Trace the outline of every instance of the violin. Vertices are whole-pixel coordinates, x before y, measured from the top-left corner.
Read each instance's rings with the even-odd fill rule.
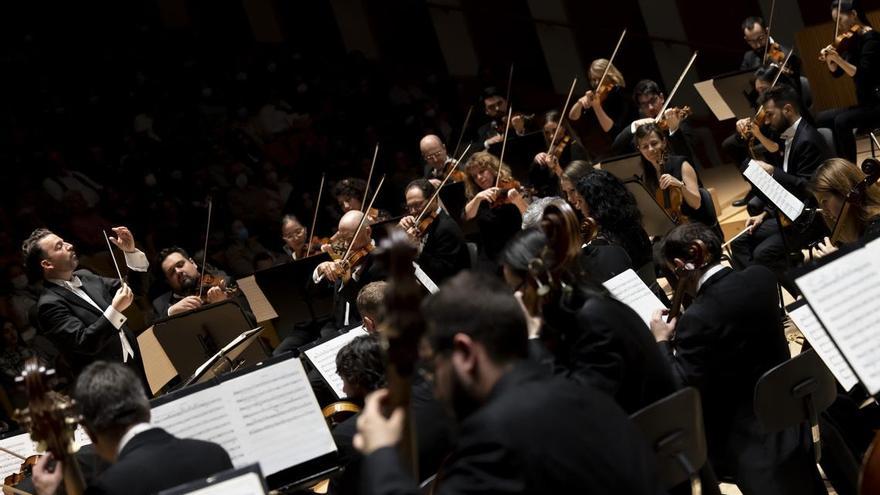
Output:
[[[197,292],[193,295],[198,295],[202,300],[203,303],[208,303],[207,297],[208,289],[215,287],[223,287],[223,291],[226,297],[232,297],[238,294],[239,289],[234,283],[226,287],[226,278],[207,273],[203,273],[200,277],[198,284],[194,285]]]
[[[855,36],[859,34],[863,30],[864,26],[856,22],[855,24],[845,31],[836,36],[832,44],[839,54],[843,54],[851,48]]]
[[[680,108],[673,108],[672,110],[676,111],[678,116],[682,121],[688,118],[692,114],[692,110],[689,106],[685,106]],[[664,113],[662,118],[657,123],[658,126],[665,131],[669,131],[669,126],[668,121]]]
[[[7,487],[15,487],[24,480],[32,476],[33,467],[42,455],[37,454],[26,457],[15,454],[15,456],[23,459],[23,462],[21,463],[19,472],[11,474],[5,477],[3,484]],[[6,452],[12,454],[12,452]]]
[[[520,192],[524,197],[532,192],[522,186],[520,182],[514,179],[500,179],[497,186],[499,189],[498,193],[491,205],[492,208],[496,208],[504,205],[510,203],[509,192],[514,189]]]
[[[466,174],[461,170],[455,169],[457,165],[457,161],[453,160],[445,165],[443,171],[444,176],[451,173],[449,180],[454,183],[464,182],[466,178]]]
[[[559,160],[566,147],[571,143],[572,139],[571,135],[570,135],[562,129],[561,136],[558,140],[553,146],[549,154],[554,157],[555,157],[557,161]]]
[[[335,262],[334,269],[336,276],[346,283],[351,279],[352,274],[352,270],[358,266],[374,248],[373,243],[368,243],[364,246],[356,250],[352,250],[352,244],[359,236],[365,224],[368,219],[368,215],[363,215],[355,232],[350,239],[343,241],[338,238],[338,232],[332,237],[337,238],[331,244],[322,246],[322,250],[328,253]],[[367,211],[371,210],[384,182],[385,178],[383,175],[366,210]]]
[[[778,42],[774,42],[768,44],[765,60],[765,63],[772,62],[777,64],[781,64],[786,58],[786,54],[782,50]]]
[[[606,82],[602,83],[602,85],[596,88],[594,93],[596,98],[601,102],[599,103],[604,103],[610,93],[616,86],[614,83],[609,80]]]
[[[838,245],[842,234],[845,230],[846,221],[851,206],[860,206],[863,204],[868,187],[875,184],[880,178],[880,161],[872,158],[866,158],[861,165],[861,169],[865,176],[863,180],[853,186],[847,195],[838,216],[830,239],[832,244]]]
[[[669,187],[663,190],[659,186],[655,192],[655,199],[660,206],[667,212],[674,223],[678,225],[682,223],[686,220],[686,216],[682,212],[683,196],[680,188],[674,187]]]
[[[533,121],[535,117],[534,113],[530,114],[520,113],[510,113],[509,116],[511,127],[515,127],[513,123],[514,119],[522,119],[523,123],[528,123]],[[506,118],[493,122],[494,129],[498,134],[503,135],[505,134],[505,130],[507,126],[508,119]]]

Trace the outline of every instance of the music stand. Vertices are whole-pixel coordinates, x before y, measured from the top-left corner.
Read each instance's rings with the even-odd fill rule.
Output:
[[[542,131],[527,133],[522,136],[515,135],[512,128],[508,136],[507,146],[505,150],[504,162],[510,166],[513,177],[521,182],[528,181],[529,171],[536,155],[542,152],[546,152],[548,145],[545,141],[544,135]],[[486,150],[497,157],[500,156],[503,142],[494,143]]]
[[[652,237],[663,237],[676,226],[676,225],[665,210],[658,204],[653,195],[650,194],[640,179],[633,178],[625,182],[624,185],[634,197],[639,209],[642,213],[642,220],[643,226],[647,234]]]
[[[243,467],[230,469],[206,478],[186,483],[170,489],[161,491],[158,495],[184,495],[194,493],[201,495],[264,495],[268,494],[268,486],[258,463],[254,463]]]
[[[252,329],[251,324],[238,303],[233,300],[227,300],[217,303],[205,305],[191,311],[169,317],[154,324],[153,331],[156,339],[179,376],[190,377],[206,361],[210,359],[225,346],[236,339],[243,333]],[[266,358],[266,354],[260,345],[250,345],[237,356],[247,364],[255,364]]]
[[[184,384],[184,386],[201,383],[211,379],[223,373],[237,369],[236,361],[239,357],[259,336],[262,333],[263,327],[258,327],[241,334],[235,339],[221,349],[213,356],[202,364]],[[228,367],[223,368],[224,364]]]
[[[695,87],[708,106],[719,121],[727,120],[733,118],[744,118],[752,116],[755,112],[754,104],[749,95],[754,91],[753,81],[754,77],[754,69],[749,69],[720,75],[708,80],[695,83]]]
[[[255,281],[279,316],[272,322],[281,338],[292,332],[299,323],[314,321],[331,314],[333,297],[332,289],[327,289],[321,284],[317,285],[312,282],[312,274],[319,263],[332,260],[328,253],[321,253],[299,260],[254,272]]]
[[[598,167],[609,172],[616,177],[622,182],[626,182],[634,177],[641,177],[644,173],[641,154],[637,153],[633,153],[610,158],[601,162]]]

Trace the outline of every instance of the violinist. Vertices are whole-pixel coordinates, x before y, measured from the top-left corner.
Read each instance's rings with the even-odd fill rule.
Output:
[[[745,52],[740,66],[740,70],[756,69],[770,63],[781,64],[791,49],[774,41],[768,32],[768,28],[763,17],[751,16],[743,21],[741,26],[743,31],[744,40],[750,49]],[[796,75],[800,73],[800,61],[797,55],[792,55],[788,65]],[[768,55],[765,61],[765,51]]]
[[[427,179],[417,179],[409,183],[405,189],[406,209],[407,215],[400,220],[399,225],[411,235],[419,244],[419,254],[416,261],[429,277],[438,284],[462,270],[470,268],[469,252],[461,228],[439,205],[438,199],[434,198],[430,204],[426,203],[435,195],[436,187]],[[414,222],[421,216],[419,226]]]
[[[425,170],[424,177],[430,179],[443,180],[448,172],[450,166],[454,165],[455,159],[449,156],[445,146],[440,137],[430,134],[423,137],[420,142],[419,146],[422,157],[425,162]],[[449,181],[456,182],[463,180],[463,173],[456,172]]]
[[[466,179],[466,194],[469,200],[463,212],[464,220],[476,219],[479,228],[482,249],[480,255],[482,261],[494,262],[504,245],[521,228],[522,216],[527,207],[526,201],[517,187],[518,183],[511,176],[510,168],[504,163],[499,167],[499,159],[486,151],[472,154],[465,167]],[[500,179],[496,188],[496,178],[500,169]]]
[[[819,59],[826,64],[833,77],[847,76],[853,79],[858,104],[848,108],[831,109],[820,112],[817,117],[817,127],[830,127],[833,131],[837,155],[852,162],[856,162],[856,145],[853,133],[854,129],[870,129],[880,125],[880,34],[873,30],[862,13],[854,8],[853,0],[835,1],[831,5],[831,16],[838,24],[839,38],[820,52]]]
[[[501,281],[484,274],[463,272],[448,280],[422,304],[434,372],[434,394],[454,413],[460,432],[452,451],[440,469],[434,492],[438,495],[472,493],[572,493],[613,493],[643,495],[660,493],[653,457],[641,436],[617,404],[590,385],[579,385],[561,376],[550,376],[528,359],[527,324],[519,303]],[[404,471],[396,446],[402,437],[403,417],[400,410],[382,413],[389,392],[381,390],[367,396],[365,408],[358,420],[354,446],[364,454],[362,481],[370,494],[418,493],[418,482]]]
[[[482,99],[485,113],[490,120],[477,129],[478,142],[474,144],[474,150],[487,149],[491,146],[502,142],[505,129],[509,103],[504,95],[495,87],[490,87],[483,90]],[[516,112],[511,119],[508,139],[514,139],[525,134],[530,123],[528,116]]]
[[[578,121],[585,110],[591,109],[597,120],[603,132],[612,137],[616,136],[623,128],[634,119],[634,111],[628,97],[624,94],[625,81],[621,72],[607,59],[596,59],[591,64],[589,70],[590,89],[573,104],[568,116],[571,121]],[[597,88],[607,67],[607,74],[601,88]]]
[[[333,195],[343,214],[355,210],[361,210],[364,193],[367,187],[366,180],[355,178],[345,178],[336,183],[333,189]]]
[[[296,217],[292,215],[283,215],[281,222],[281,236],[284,243],[283,250],[289,260],[297,260],[305,258],[306,254],[309,250],[308,231]],[[310,252],[315,253],[319,252],[320,245],[317,250],[313,246]]]
[[[141,278],[148,268],[149,263],[144,253],[137,249],[132,233],[124,226],[112,228],[116,236],[109,239],[124,253],[131,285],[116,278],[101,277],[85,270],[78,270],[79,260],[73,245],[47,229],[37,229],[22,243],[22,256],[32,279],[43,279],[44,287],[36,306],[38,329],[59,350],[75,376],[85,366],[98,359],[125,363],[133,368],[139,376],[143,374],[136,338],[126,324],[127,318],[123,313],[132,303],[134,296],[133,290],[141,287]]]
[[[809,189],[816,199],[829,230],[834,230],[847,197],[856,185],[865,180],[865,174],[855,165],[841,158],[833,158],[822,163],[811,179]],[[859,204],[852,204],[848,210],[839,240],[844,244],[850,244],[858,241],[867,242],[880,237],[880,190],[874,185],[869,185],[866,189],[863,197]],[[820,247],[826,250],[833,248],[827,239]]]
[[[656,82],[649,80],[642,80],[634,86],[633,97],[638,107],[639,119],[634,120],[631,124],[622,128],[615,138],[612,147],[612,153],[617,156],[637,151],[634,146],[633,138],[638,127],[646,124],[653,123],[663,108],[667,98]],[[691,150],[692,130],[684,119],[680,109],[674,108],[668,108],[664,114],[665,125],[674,153],[683,156],[691,156]]]
[[[357,210],[347,212],[340,220],[337,233],[333,237],[334,243],[344,247],[338,259],[323,262],[316,267],[312,277],[315,283],[325,280],[334,285],[333,322],[324,330],[337,330],[349,327],[361,319],[355,303],[360,288],[371,282],[383,279],[384,275],[374,261],[372,253],[373,245],[371,228],[365,222],[358,233],[358,229],[364,214]],[[334,250],[332,246],[324,245],[322,251]],[[349,260],[341,259],[345,252],[349,250]]]
[[[694,297],[693,303],[678,317],[667,323],[666,311],[657,308],[649,328],[680,384],[698,388],[701,398],[709,460],[720,478],[731,476],[743,494],[825,494],[825,489],[818,475],[812,455],[804,446],[801,425],[768,434],[755,415],[753,401],[755,386],[762,374],[790,358],[778,304],[776,278],[766,267],[754,266],[740,271],[721,265],[721,241],[710,228],[698,223],[676,226],[658,246],[659,255],[668,269],[676,272],[685,292]]]
[[[153,300],[152,305],[156,318],[162,318],[197,309],[203,305],[222,301],[232,297],[231,291],[226,291],[232,280],[225,274],[213,269],[206,272],[217,284],[201,284],[199,267],[183,248],[175,246],[161,250],[156,258],[156,265],[160,270],[165,282],[170,289]],[[202,294],[198,294],[201,285]]]
[[[782,141],[779,152],[767,156],[770,162],[762,161],[757,162],[783,187],[803,201],[809,201],[807,186],[811,176],[821,163],[832,156],[825,141],[815,128],[802,116],[799,96],[793,88],[786,86],[776,86],[766,92],[760,101],[764,106],[767,124],[779,135]],[[785,285],[795,290],[785,279],[784,274],[788,266],[786,247],[799,249],[806,246],[812,240],[813,232],[790,232],[787,238],[783,240],[774,211],[760,197],[749,205],[750,215],[745,226],[751,228],[749,235],[744,235],[731,242],[732,261],[736,267],[741,268],[754,264],[760,264],[771,268]]]
[[[709,197],[704,189],[695,168],[684,156],[673,154],[665,134],[656,124],[651,123],[639,127],[636,131],[634,141],[642,157],[641,163],[644,183],[649,192],[654,195],[660,205],[676,223],[687,221],[699,221],[711,227],[717,227],[718,223],[711,201],[704,201],[703,196]]]
[[[577,139],[569,126],[565,123],[557,134],[560,118],[560,113],[554,109],[544,114],[543,132],[546,146],[549,147],[556,134],[556,140],[550,153],[542,152],[536,155],[529,171],[529,182],[536,189],[537,195],[541,197],[559,195],[559,182],[562,171],[570,162],[577,160],[588,160],[588,155],[586,151]]]
[[[146,495],[160,492],[191,481],[200,480],[233,467],[229,456],[223,447],[212,442],[178,438],[161,428],[150,424],[151,414],[149,401],[135,374],[118,363],[98,361],[85,368],[76,381],[73,397],[81,415],[81,423],[99,457],[111,465],[87,485],[86,493]],[[51,468],[52,454],[42,456],[33,469],[33,482],[37,495],[55,495],[63,481],[63,466],[58,462]]]

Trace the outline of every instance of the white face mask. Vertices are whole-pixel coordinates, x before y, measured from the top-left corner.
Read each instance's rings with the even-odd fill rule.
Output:
[[[11,283],[14,289],[21,290],[27,287],[28,283],[28,279],[26,274],[21,274],[11,279]]]

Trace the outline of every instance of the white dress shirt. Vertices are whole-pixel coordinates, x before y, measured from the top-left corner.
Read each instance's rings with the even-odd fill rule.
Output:
[[[153,429],[158,427],[146,422],[144,423],[138,423],[132,426],[120,439],[117,451],[117,455],[122,452],[122,451],[129,441],[137,435],[145,431]]]
[[[783,171],[788,172],[788,165],[790,152],[797,129],[803,117],[799,117],[790,127],[779,136],[784,140],[784,150]]]
[[[696,290],[697,294],[705,282],[715,274],[724,268],[723,264],[718,263],[706,270],[701,276],[698,281]]]

